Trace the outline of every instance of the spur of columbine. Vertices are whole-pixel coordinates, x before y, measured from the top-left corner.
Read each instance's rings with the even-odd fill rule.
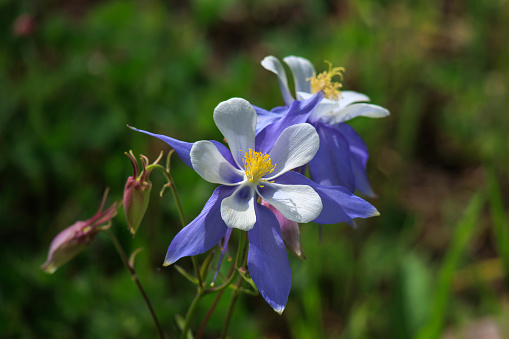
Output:
[[[312,124],[316,129],[320,137],[320,147],[315,157],[309,164],[311,179],[323,185],[341,185],[352,191],[358,190],[368,196],[375,196],[366,174],[366,165],[368,157],[368,150],[361,137],[345,122],[359,116],[379,118],[389,115],[389,111],[377,105],[362,103],[371,100],[366,95],[351,91],[341,91],[344,69],[340,67],[334,67],[329,63],[329,70],[317,74],[310,61],[300,57],[290,56],[283,59],[290,69],[293,75],[297,100],[309,99],[315,92],[324,91],[325,97],[307,118],[307,122]],[[282,117],[288,112],[288,108],[295,99],[289,90],[286,73],[283,66],[279,60],[271,55],[261,61],[262,66],[277,75],[283,98],[286,106],[277,107],[269,111],[256,107],[259,116],[258,131]]]
[[[237,228],[248,232],[249,246],[247,263],[249,272],[260,293],[273,309],[279,313],[284,310],[291,287],[291,272],[279,223],[274,213],[257,200],[261,198],[288,219],[297,222],[337,223],[359,217],[363,218],[378,215],[377,210],[371,205],[342,187],[322,186],[291,170],[307,163],[312,159],[319,147],[319,138],[314,127],[307,123],[295,123],[293,118],[283,119],[267,127],[266,133],[256,135],[257,116],[254,107],[244,99],[234,98],[218,104],[214,112],[214,121],[228,143],[230,151],[221,143],[209,141],[199,141],[193,144],[180,141],[162,135],[139,131],[156,137],[170,144],[181,158],[203,178],[210,182],[220,184],[216,189],[200,214],[177,234],[169,246],[164,265],[170,265],[182,257],[200,254],[212,248],[224,237],[228,238],[232,229]],[[297,117],[314,108],[322,100],[323,94],[317,94],[308,100],[292,104],[293,117]]]

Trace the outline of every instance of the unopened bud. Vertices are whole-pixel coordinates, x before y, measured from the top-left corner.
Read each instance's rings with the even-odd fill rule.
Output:
[[[128,228],[132,235],[134,236],[139,227],[147,209],[149,202],[152,185],[149,179],[150,169],[149,171],[145,170],[148,165],[148,159],[144,156],[140,156],[142,167],[141,175],[140,173],[138,163],[131,150],[127,155],[133,166],[133,176],[129,177],[124,188],[123,202]]]
[[[119,204],[115,202],[107,210],[102,211],[107,196],[108,190],[106,190],[99,209],[93,217],[85,221],[78,221],[62,231],[54,238],[50,246],[48,257],[45,263],[40,268],[47,273],[53,273],[62,265],[70,260],[91,243],[97,233],[110,227],[112,218],[116,215]]]
[[[35,30],[36,23],[34,17],[28,14],[21,14],[15,21],[13,25],[13,32],[15,36],[19,37],[23,37],[31,35]]]

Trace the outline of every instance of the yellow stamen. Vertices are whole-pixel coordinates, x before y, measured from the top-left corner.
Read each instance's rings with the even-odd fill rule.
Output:
[[[242,160],[244,165],[246,176],[248,180],[256,185],[260,185],[260,187],[265,187],[259,184],[267,181],[261,177],[267,174],[269,174],[273,172],[277,165],[272,166],[270,158],[268,154],[260,152],[256,152],[249,148],[249,151],[245,153],[244,159]]]
[[[310,81],[311,86],[313,94],[321,90],[325,91],[325,97],[332,100],[337,100],[341,94],[340,88],[342,88],[343,74],[346,70],[342,67],[335,67],[333,68],[331,62],[325,61],[329,66],[329,70],[321,73],[317,75],[314,73],[312,77],[305,79]],[[331,80],[336,75],[340,77],[340,82],[335,82]]]

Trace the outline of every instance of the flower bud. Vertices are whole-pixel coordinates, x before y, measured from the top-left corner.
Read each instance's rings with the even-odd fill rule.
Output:
[[[306,258],[301,248],[301,240],[299,226],[297,222],[290,220],[285,217],[274,207],[267,202],[261,198],[261,204],[269,208],[275,215],[280,225],[282,236],[284,241],[286,245],[295,255],[301,259],[305,259]]]
[[[104,194],[102,202],[99,209],[93,217],[85,221],[78,221],[62,231],[54,238],[50,246],[48,257],[45,263],[40,268],[47,273],[53,273],[62,265],[70,260],[82,250],[89,245],[97,233],[110,227],[112,218],[117,214],[117,210],[119,206],[118,202],[113,203],[108,209],[102,212],[108,191],[107,189]]]
[[[124,188],[123,201],[125,214],[129,231],[134,236],[140,225],[149,203],[152,185],[150,181],[148,180],[150,172],[146,170],[148,163],[148,159],[144,156],[140,156],[142,167],[142,171],[140,175],[138,163],[131,150],[127,155],[133,166],[134,175],[129,177]]]
[[[13,34],[17,37],[21,37],[30,36],[35,30],[36,26],[36,22],[33,16],[29,14],[23,14],[16,18],[16,19],[13,25]]]

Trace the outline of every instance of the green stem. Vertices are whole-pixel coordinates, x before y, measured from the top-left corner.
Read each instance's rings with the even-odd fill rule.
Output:
[[[221,336],[222,339],[226,338],[226,336],[233,311],[234,306],[238,297],[240,293],[240,287],[243,282],[243,278],[239,277],[236,285],[233,294],[227,313]],[[247,260],[247,247],[246,243],[247,237],[247,232],[243,232],[240,237],[239,246],[237,253],[236,264],[236,268],[235,273],[237,273],[238,269],[245,265],[245,261]],[[231,283],[229,281],[228,285]]]
[[[236,285],[236,289],[234,290],[233,294],[227,313],[221,335],[220,339],[225,339],[228,329],[231,318],[236,301],[240,293],[240,287],[243,281],[243,277],[239,277],[238,281]]]
[[[247,247],[245,245],[247,236],[247,232],[243,232],[240,234],[239,245],[237,251],[235,264],[234,262],[228,274],[228,278],[226,282],[225,282],[219,286],[210,288],[205,290],[204,293],[207,294],[221,291],[227,288],[232,283],[236,276],[238,272],[235,268],[239,268],[243,266],[245,258]]]
[[[176,189],[176,187],[172,177],[168,170],[167,175],[169,179],[169,181],[170,187],[177,205],[178,210],[182,225],[184,228],[187,224],[184,214],[180,199]],[[201,276],[199,268],[200,266],[195,256],[191,256],[192,263],[199,283],[199,291],[203,290],[203,280]]]
[[[153,170],[151,169],[155,169],[159,170],[166,178],[167,182],[168,183],[164,186],[169,185],[172,191],[173,196],[176,202],[179,213],[180,219],[183,227],[187,224],[185,220],[185,219],[181,202],[177,193],[174,182],[169,170],[159,164],[152,164],[146,167],[146,171]],[[164,187],[161,193],[161,195],[164,190]]]
[[[153,308],[140,282],[134,269],[130,264],[126,254],[118,240],[116,236],[109,230],[105,230],[105,233],[109,236],[112,241],[124,264],[131,275],[131,276],[138,288],[149,310],[157,329],[159,333],[159,337],[163,339],[165,338],[164,333],[159,323]]]
[[[241,236],[239,240],[239,245],[237,250],[236,259],[232,265],[228,274],[228,280],[220,286],[204,290],[204,294],[219,292],[210,308],[205,317],[199,329],[197,334],[196,339],[200,339],[206,325],[208,321],[223,293],[226,288],[230,286],[234,279],[237,277],[238,271],[236,268],[240,267],[239,265],[243,260],[244,252],[245,248],[244,244],[246,239],[245,235],[241,233]]]
[[[186,226],[187,224],[184,214],[181,202],[175,186],[175,184],[172,177],[170,173],[167,173],[170,181],[169,180],[171,191],[172,189],[172,193],[176,202],[179,213],[180,219],[181,219],[182,227]]]
[[[195,256],[191,256],[192,263],[198,280],[197,296],[193,300],[187,312],[183,329],[181,338],[185,339],[190,326],[191,317],[193,315],[199,300],[204,294],[204,284],[199,268],[199,264]],[[165,187],[169,186],[172,192],[174,199],[176,203],[182,227],[185,227],[187,224],[180,199],[178,193],[176,189],[175,183],[170,173],[169,166],[169,158],[168,156],[167,164],[166,168],[158,164],[154,164],[147,166],[146,170],[157,169],[164,174],[167,180]],[[161,193],[165,190],[163,186],[163,190]]]
[[[224,289],[220,291],[219,292],[214,300],[214,301],[207,313],[198,331],[195,339],[200,339],[202,335],[206,325],[216,306],[221,297],[224,292]]]
[[[190,325],[190,320],[192,316],[193,315],[199,300],[203,295],[203,293],[201,289],[199,289],[188,310],[182,332],[181,339],[186,339],[187,333],[189,329]]]
[[[170,188],[172,192],[175,202],[176,202],[182,227],[185,227],[187,224],[184,214],[181,202],[173,179],[170,173],[169,169],[166,168],[159,164],[152,164],[148,166],[147,165],[146,170],[157,169],[164,174],[168,182],[167,184]],[[193,255],[191,258],[193,265],[199,284],[199,288],[203,290],[203,283],[201,275],[199,271],[199,265],[196,258]]]

